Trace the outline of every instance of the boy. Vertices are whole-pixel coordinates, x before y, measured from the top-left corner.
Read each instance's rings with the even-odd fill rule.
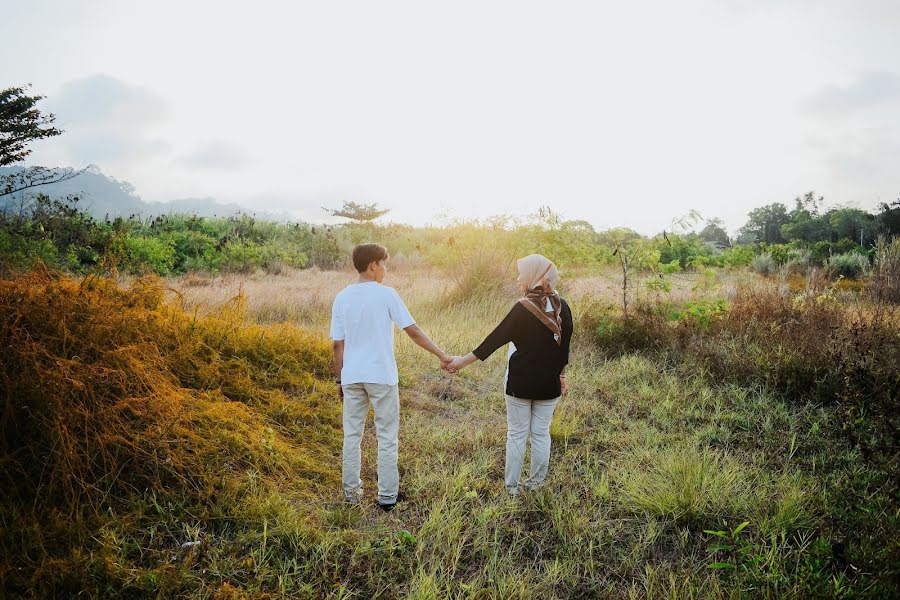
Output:
[[[416,324],[399,295],[392,288],[381,285],[386,273],[387,250],[379,244],[369,243],[355,246],[352,252],[353,263],[359,274],[357,282],[348,286],[336,296],[332,310],[331,333],[334,351],[333,370],[343,403],[343,457],[342,474],[344,495],[349,502],[360,503],[363,485],[360,479],[360,446],[369,404],[373,407],[378,449],[378,504],[385,512],[393,509],[397,501],[399,488],[398,457],[399,405],[398,374],[393,345],[393,324],[405,331],[414,342],[439,358],[442,368],[446,368],[453,359],[431,341]]]

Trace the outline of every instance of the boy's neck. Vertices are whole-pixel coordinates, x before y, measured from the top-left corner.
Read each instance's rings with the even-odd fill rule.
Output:
[[[364,273],[360,273],[358,279],[357,283],[362,283],[375,282],[376,280],[375,278],[367,273],[363,272]]]

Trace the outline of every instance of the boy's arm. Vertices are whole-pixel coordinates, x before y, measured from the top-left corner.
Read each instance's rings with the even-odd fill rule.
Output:
[[[340,384],[341,372],[343,365],[343,360],[345,343],[344,340],[335,340],[333,343],[333,353],[332,370],[335,377],[335,380],[338,385],[338,393],[340,398],[343,398],[343,391]]]
[[[443,369],[452,362],[452,357],[450,356],[434,343],[418,325],[414,324],[403,329],[407,334],[416,344],[438,357],[441,363]]]

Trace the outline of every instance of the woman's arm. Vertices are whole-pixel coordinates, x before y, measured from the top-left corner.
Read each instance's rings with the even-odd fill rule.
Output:
[[[466,366],[477,360],[485,360],[497,349],[513,340],[513,334],[519,318],[518,312],[519,304],[517,303],[500,323],[484,340],[474,351],[463,357],[454,357],[448,368],[451,373],[455,373]]]
[[[447,369],[452,373],[455,373],[479,359],[474,353],[470,353],[467,355],[462,357],[456,356],[449,365]]]

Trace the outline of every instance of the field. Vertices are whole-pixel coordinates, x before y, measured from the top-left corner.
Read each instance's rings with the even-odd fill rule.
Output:
[[[504,366],[501,352],[453,377],[440,371],[436,360],[399,333],[396,345],[401,376],[400,462],[402,503],[387,515],[374,506],[375,445],[370,416],[363,445],[364,505],[355,508],[342,502],[339,488],[340,448],[333,386],[324,381],[311,388],[287,387],[286,406],[312,392],[329,418],[328,441],[278,416],[290,408],[264,408],[251,416],[276,434],[217,451],[284,455],[313,443],[314,475],[291,481],[291,467],[273,471],[253,460],[236,471],[230,494],[210,493],[199,510],[184,497],[156,510],[145,491],[127,497],[144,499],[129,513],[100,515],[100,528],[61,551],[35,531],[4,534],[5,553],[26,538],[24,558],[7,559],[3,580],[24,595],[65,595],[80,589],[90,596],[381,598],[581,598],[892,597],[900,591],[900,512],[896,437],[896,400],[854,404],[855,382],[843,383],[833,398],[789,391],[801,380],[722,376],[713,362],[689,362],[715,318],[719,300],[734,303],[729,314],[749,310],[742,293],[760,302],[786,285],[745,271],[719,271],[714,277],[679,273],[665,297],[638,284],[644,304],[683,308],[669,354],[642,346],[633,324],[654,322],[634,301],[632,321],[620,319],[620,284],[615,271],[566,273],[560,289],[574,309],[576,325],[568,392],[558,406],[552,428],[553,448],[548,486],[518,499],[508,499],[502,486],[505,418],[500,387]],[[195,319],[223,317],[229,310],[260,333],[285,321],[325,336],[333,294],[355,279],[353,273],[312,269],[273,276],[180,277],[163,281],[167,301]],[[501,318],[515,297],[509,285],[483,295],[477,288],[459,290],[454,278],[439,270],[411,268],[389,273],[386,283],[397,289],[424,330],[450,353],[467,354]],[[897,322],[887,321],[888,338],[877,338],[883,370],[853,371],[852,377],[871,382],[866,399],[896,391]],[[805,309],[833,311],[810,316],[817,322],[851,308],[861,315],[873,310],[854,293],[830,287]],[[827,369],[818,372],[816,381],[827,381]],[[242,401],[256,411],[256,398]],[[784,364],[797,362],[786,350]]]

